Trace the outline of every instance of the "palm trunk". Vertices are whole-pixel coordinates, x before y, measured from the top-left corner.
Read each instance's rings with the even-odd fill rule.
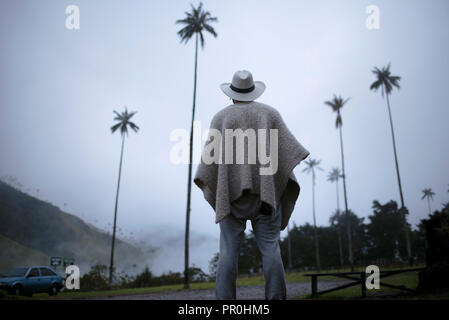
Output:
[[[196,32],[195,45],[195,55],[194,78],[194,87],[193,100],[192,115],[190,136],[189,155],[188,183],[187,192],[187,198],[186,219],[185,242],[185,258],[184,281],[184,287],[185,289],[189,288],[189,273],[188,275],[189,267],[189,228],[190,222],[191,200],[191,193],[192,171],[192,164],[193,142],[193,134],[195,113],[196,97],[197,71],[198,45],[198,35]]]
[[[431,211],[430,200],[428,196],[427,198],[429,213],[429,215],[431,215]]]
[[[287,237],[288,255],[288,272],[291,272],[292,270],[292,263],[291,246],[290,232],[289,223],[287,226],[287,233],[288,231]]]
[[[401,204],[401,208],[400,210],[402,214],[403,225],[405,236],[406,245],[407,253],[410,265],[413,265],[413,261],[412,258],[410,241],[407,222],[406,218],[404,201],[400,176],[399,169],[395,138],[391,110],[389,100],[389,95],[385,90],[390,123],[392,138],[394,154],[395,158],[395,162],[397,177],[399,189]]]
[[[117,212],[118,206],[119,189],[120,185],[121,173],[122,164],[124,147],[125,136],[123,134],[122,136],[122,140],[121,151],[119,169],[118,182],[117,186],[116,197],[114,215],[113,231],[112,238],[111,254],[110,258],[109,279],[109,284],[111,287],[112,283],[113,268],[114,260],[114,249],[115,245],[116,227]]]
[[[341,238],[340,219],[340,215],[339,198],[338,185],[339,187],[338,179],[337,177],[336,183],[336,187],[337,205],[337,229],[338,241],[339,251],[340,261],[340,265],[343,269],[344,262],[343,259],[342,242]]]
[[[321,270],[320,262],[319,249],[319,243],[318,239],[316,222],[315,209],[315,175],[314,171],[312,171],[313,189],[312,187],[313,195],[312,193],[313,199],[313,216],[314,228],[315,248],[316,263],[318,274]]]
[[[346,228],[347,235],[348,241],[348,258],[351,269],[351,271],[354,271],[353,255],[352,246],[352,237],[351,232],[350,217],[348,209],[347,195],[346,188],[346,178],[344,162],[344,152],[342,134],[342,128],[340,124],[339,131],[340,138],[341,152],[342,166],[343,184],[344,198],[345,206]]]

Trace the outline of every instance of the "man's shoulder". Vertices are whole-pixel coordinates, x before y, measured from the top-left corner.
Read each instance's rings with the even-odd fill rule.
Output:
[[[263,103],[254,101],[249,105],[245,106],[247,105],[232,104],[225,107],[216,113],[212,120],[216,121],[220,120],[226,117],[239,116],[240,114],[248,112],[253,113],[262,114],[264,113],[270,116],[276,117],[280,116],[279,112],[273,107]]]
[[[235,105],[233,104],[231,104],[227,106],[220,110],[214,115],[213,119],[217,120],[222,118],[227,114],[228,114],[233,110]]]
[[[279,113],[277,109],[267,104],[266,104],[259,102],[254,102],[253,108],[254,107],[259,112],[264,112],[271,115],[276,115],[276,117]]]

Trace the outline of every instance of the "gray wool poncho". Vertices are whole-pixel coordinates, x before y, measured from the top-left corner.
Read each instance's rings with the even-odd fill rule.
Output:
[[[209,135],[204,147],[201,161],[198,166],[194,180],[195,184],[202,190],[205,198],[215,211],[216,215],[215,223],[219,222],[226,216],[231,213],[231,203],[247,192],[260,196],[260,200],[268,204],[272,208],[271,212],[273,219],[277,213],[277,207],[281,204],[282,217],[281,230],[285,229],[291,216],[300,191],[300,187],[293,172],[294,168],[309,155],[309,151],[300,144],[286,126],[279,112],[275,109],[265,104],[253,101],[249,103],[237,103],[224,108],[215,115],[211,122]],[[250,143],[257,147],[256,160],[251,161],[249,146],[250,137],[243,138],[244,148],[244,163],[238,161],[236,149],[238,139],[233,137],[227,140],[226,129],[240,129],[245,133],[247,129],[254,130],[256,143]],[[276,154],[270,150],[270,128],[277,132],[277,167],[272,165]],[[271,162],[260,161],[259,152],[263,153],[267,157],[271,156]],[[272,167],[272,174],[261,174],[264,168],[270,167],[270,162]],[[205,156],[212,157],[216,161],[204,161]],[[227,148],[233,148],[228,159],[226,154]],[[263,152],[263,145],[262,134],[265,138],[265,152]],[[231,147],[225,145],[228,143],[234,143]],[[219,148],[213,149],[211,143]],[[272,143],[276,143],[274,135]],[[217,132],[222,135],[217,138]]]

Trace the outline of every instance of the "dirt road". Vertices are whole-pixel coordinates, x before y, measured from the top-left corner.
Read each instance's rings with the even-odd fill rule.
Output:
[[[215,300],[215,293],[214,289],[209,289],[205,290],[191,290],[169,291],[153,293],[133,295],[128,295],[90,298],[97,300],[105,300],[109,299],[116,300]],[[242,300],[264,300],[264,285],[254,285],[256,286],[237,287],[237,299]],[[300,283],[287,283],[287,299],[294,299],[301,295],[311,293],[311,286],[310,282],[302,282]],[[346,281],[319,281],[318,286],[319,290],[322,290],[343,284]]]

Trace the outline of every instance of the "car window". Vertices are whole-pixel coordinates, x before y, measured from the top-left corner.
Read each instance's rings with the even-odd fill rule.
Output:
[[[32,268],[28,275],[28,277],[36,277],[40,276],[38,268]]]
[[[57,274],[51,270],[47,268],[40,268],[41,274],[43,276],[54,276]]]

